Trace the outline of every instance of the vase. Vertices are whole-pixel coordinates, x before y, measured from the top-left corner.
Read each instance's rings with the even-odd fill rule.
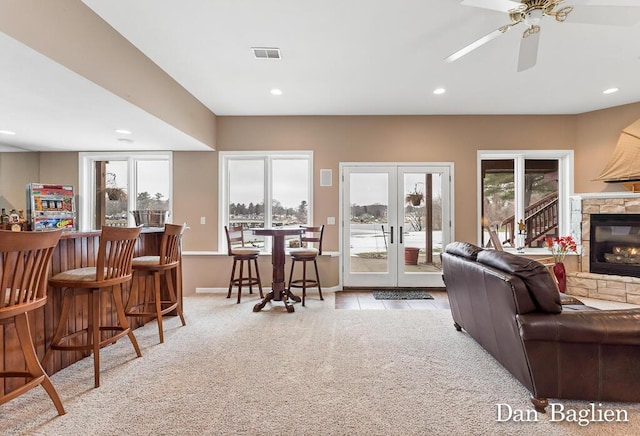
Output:
[[[556,262],[553,267],[553,271],[555,276],[557,280],[558,286],[559,291],[563,293],[566,291],[566,273],[564,264],[561,262]]]
[[[405,247],[405,265],[417,265],[418,263],[419,252],[419,248],[413,247]]]

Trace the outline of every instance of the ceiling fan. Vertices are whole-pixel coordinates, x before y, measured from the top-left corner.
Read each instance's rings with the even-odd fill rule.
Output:
[[[444,60],[448,62],[452,62],[505,33],[512,28],[524,23],[525,27],[520,44],[517,72],[521,72],[535,66],[537,61],[538,49],[541,28],[540,24],[545,17],[550,17],[561,23],[565,22],[614,25],[619,26],[631,26],[640,21],[640,7],[632,6],[569,6],[561,5],[565,0],[523,0],[519,1],[505,0],[463,0],[461,4],[491,10],[508,13],[511,22],[495,30],[457,51]]]

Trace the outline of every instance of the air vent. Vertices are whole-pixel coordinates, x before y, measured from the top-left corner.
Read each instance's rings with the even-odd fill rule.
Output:
[[[253,47],[251,49],[256,59],[281,59],[280,49],[276,48]]]

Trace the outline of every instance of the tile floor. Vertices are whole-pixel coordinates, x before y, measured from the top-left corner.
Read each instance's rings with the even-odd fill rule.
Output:
[[[445,291],[441,290],[431,290],[427,291],[435,298],[432,300],[376,300],[370,291],[362,290],[344,290],[335,292],[335,308],[345,310],[436,310],[440,309],[449,310],[448,298]]]
[[[344,290],[335,292],[335,308],[345,310],[449,310],[450,308],[446,291],[436,289],[427,291],[435,298],[432,300],[376,300],[370,291],[366,290]],[[628,309],[639,308],[640,306],[629,304],[588,298],[582,297],[578,297],[584,304],[604,310],[619,309]]]

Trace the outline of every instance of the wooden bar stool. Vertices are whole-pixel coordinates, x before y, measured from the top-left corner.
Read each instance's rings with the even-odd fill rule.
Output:
[[[181,239],[186,225],[165,224],[164,231],[161,241],[159,256],[143,256],[133,258],[132,263],[133,272],[132,289],[125,310],[126,315],[132,317],[151,317],[157,319],[160,343],[164,343],[163,324],[163,315],[175,310],[181,319],[182,325],[186,325],[181,304]],[[145,286],[144,299],[140,303],[138,282],[140,278],[146,279],[147,276],[153,276],[153,292]],[[165,280],[168,299],[162,300],[161,275]],[[174,290],[174,274],[175,272],[176,290]]]
[[[0,406],[41,384],[54,404],[59,415],[66,414],[63,405],[53,385],[38,359],[29,325],[28,313],[44,305],[47,301],[47,276],[53,251],[58,242],[62,232],[62,230],[42,232],[22,232],[0,231],[0,325],[14,324],[24,358],[26,369],[12,371],[5,367],[0,373],[0,378],[27,378],[26,384],[7,392],[0,391]]]
[[[260,249],[255,247],[244,247],[244,235],[242,226],[233,226],[229,228],[225,227],[228,249],[228,255],[233,257],[233,266],[229,285],[227,298],[230,298],[233,286],[238,286],[237,305],[241,300],[241,291],[243,286],[249,286],[249,293],[253,293],[252,285],[258,285],[260,297],[264,298],[257,260]],[[254,263],[256,275],[252,276],[251,261]],[[236,268],[238,263],[240,264],[239,272],[239,276],[235,277]],[[247,266],[248,275],[244,277],[244,266],[245,262]]]
[[[125,336],[129,338],[138,357],[142,356],[135,337],[126,317],[122,300],[122,285],[131,281],[134,247],[142,227],[129,228],[103,226],[101,233],[97,257],[95,266],[69,270],[53,275],[49,281],[50,286],[64,289],[63,301],[60,319],[53,338],[52,343],[43,360],[44,365],[51,356],[54,350],[68,350],[94,352],[94,387],[100,387],[100,348],[112,343]],[[66,333],[69,322],[69,314],[74,298],[78,295],[88,295],[88,327],[71,333]],[[101,294],[104,290],[112,296],[119,325],[103,325],[101,318]],[[65,344],[70,340],[86,333],[86,342],[82,344]],[[101,337],[101,331],[112,331],[116,333],[105,338]]]
[[[302,306],[305,306],[305,300],[307,288],[317,287],[318,289],[320,300],[323,300],[317,264],[317,257],[322,254],[322,244],[324,225],[318,227],[306,226],[299,226],[305,229],[305,233],[300,234],[300,248],[294,248],[290,250],[290,254],[292,262],[291,267],[289,280],[288,293],[292,287],[297,288],[302,288]],[[302,262],[302,279],[292,280],[296,262]],[[313,262],[315,273],[315,280],[307,277],[307,262]],[[312,246],[317,243],[317,247]]]

